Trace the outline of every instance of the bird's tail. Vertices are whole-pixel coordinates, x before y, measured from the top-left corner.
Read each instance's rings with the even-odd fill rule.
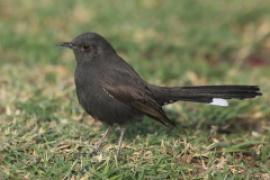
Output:
[[[172,88],[165,87],[161,87],[150,85],[149,87],[153,93],[157,101],[160,105],[164,105],[175,102],[180,100],[185,101],[189,101],[203,103],[208,103],[213,105],[224,106],[228,106],[227,99],[240,99],[253,98],[262,95],[258,86],[249,86],[245,85],[243,86],[239,85],[211,86],[204,86],[182,87],[170,87]]]

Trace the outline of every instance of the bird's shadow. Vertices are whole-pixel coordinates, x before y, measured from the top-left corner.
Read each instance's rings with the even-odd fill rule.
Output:
[[[191,130],[196,130],[205,131],[209,132],[213,130],[219,134],[226,134],[239,133],[245,131],[260,131],[261,127],[261,122],[257,121],[244,119],[234,118],[223,123],[219,124],[212,121],[207,121],[206,119],[199,121],[190,122],[185,122],[175,121],[182,115],[179,113],[174,111],[167,112],[171,118],[176,122],[176,127],[167,127],[152,119],[145,116],[142,121],[137,122],[133,122],[127,125],[127,130],[125,134],[125,139],[131,140],[135,138],[139,135],[139,136],[144,138],[150,135],[154,134],[158,137],[166,137],[164,136],[175,138],[180,137],[187,134]],[[118,132],[114,133],[118,138]]]
[[[163,136],[172,137],[178,137],[182,135],[183,135],[185,129],[187,129],[187,128],[181,125],[181,123],[175,120],[177,118],[171,118],[176,122],[176,126],[175,127],[171,126],[165,126],[158,122],[148,117],[144,117],[143,120],[139,121],[132,122],[130,123],[125,126],[127,130],[126,129],[125,138],[131,140],[135,138],[139,135],[141,137],[147,137],[148,135],[155,134],[155,136],[156,136],[165,137]],[[115,131],[114,131],[113,135],[114,134],[118,136],[119,132]],[[180,115],[178,114],[174,114],[176,117]],[[116,129],[118,128],[113,128]]]
[[[166,112],[170,118],[172,120],[175,122],[176,126],[165,126],[157,121],[153,120],[153,119],[148,117],[144,117],[142,121],[132,123],[127,126],[127,130],[125,138],[129,139],[133,139],[134,138],[138,135],[142,137],[147,137],[148,135],[155,134],[155,136],[159,136],[162,137],[166,136],[168,137],[172,137],[176,138],[186,133],[184,132],[190,129],[189,126],[191,125],[185,125],[183,124],[179,121],[177,121],[181,115],[181,114],[175,111],[166,111]]]

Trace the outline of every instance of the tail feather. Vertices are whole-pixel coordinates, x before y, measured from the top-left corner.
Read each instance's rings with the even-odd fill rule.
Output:
[[[254,98],[258,96],[262,95],[258,86],[242,86],[236,85],[214,86],[204,86],[182,87],[174,87],[170,88],[166,87],[160,87],[151,85],[150,88],[157,101],[158,101],[160,105],[164,105],[170,103],[181,100],[184,101],[188,101],[204,103],[209,103],[214,105],[218,105],[218,103],[213,103],[215,98],[216,99],[241,99]]]
[[[241,85],[223,85],[219,86],[218,85],[214,86],[189,86],[179,87],[182,89],[189,89],[196,90],[196,89],[201,91],[205,90],[210,91],[220,90],[218,91],[258,91],[260,90],[258,86]]]

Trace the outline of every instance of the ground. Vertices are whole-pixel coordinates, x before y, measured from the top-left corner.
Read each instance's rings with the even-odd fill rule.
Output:
[[[270,88],[270,4],[268,0],[224,1],[207,0],[203,1],[187,0],[180,1],[176,0],[101,1],[97,0],[89,1],[80,0],[52,1],[54,0],[26,1],[12,0],[14,1],[0,1],[0,88],[0,179],[165,179],[270,179],[270,108],[269,92]],[[177,85],[242,84],[259,85],[264,95],[253,100],[241,101],[232,101],[229,108],[191,103],[179,103],[166,107],[167,114],[179,124],[176,129],[168,129],[148,118],[141,122],[129,127],[119,159],[115,159],[118,131],[113,134],[97,155],[91,155],[93,147],[107,127],[85,115],[77,100],[73,80],[73,73],[75,64],[72,52],[55,46],[57,42],[70,40],[77,35],[86,31],[98,32],[107,38],[117,50],[139,73],[146,80],[155,84],[172,86]]]

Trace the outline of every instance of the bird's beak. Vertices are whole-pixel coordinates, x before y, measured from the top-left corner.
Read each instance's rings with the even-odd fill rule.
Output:
[[[57,46],[66,47],[64,48],[69,48],[73,49],[74,48],[74,44],[71,42],[61,42],[57,44]]]

